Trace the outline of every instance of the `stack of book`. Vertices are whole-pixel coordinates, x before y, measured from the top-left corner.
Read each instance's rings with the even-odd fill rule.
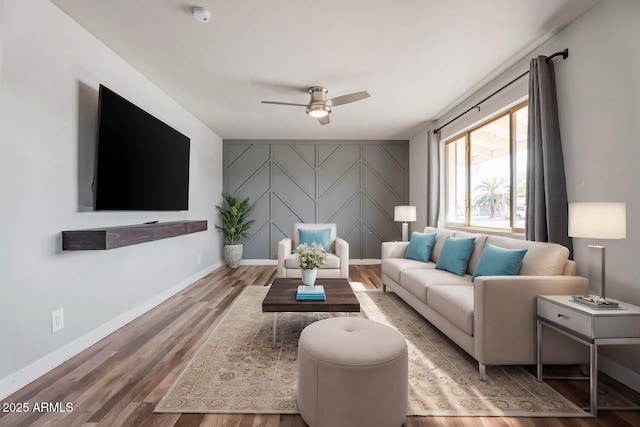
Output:
[[[318,300],[322,301],[326,300],[326,296],[323,285],[312,286],[300,285],[297,290],[296,300]]]

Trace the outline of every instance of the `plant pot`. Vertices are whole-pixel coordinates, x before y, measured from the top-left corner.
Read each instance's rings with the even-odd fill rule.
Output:
[[[303,284],[307,286],[314,286],[317,275],[317,268],[313,268],[315,269],[301,269],[301,273],[302,279]]]
[[[224,245],[224,260],[229,268],[237,268],[239,265],[242,258],[243,252],[243,247],[242,243],[237,245]]]

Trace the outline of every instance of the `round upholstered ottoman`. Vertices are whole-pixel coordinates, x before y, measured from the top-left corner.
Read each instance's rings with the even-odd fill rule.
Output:
[[[298,405],[302,418],[311,427],[397,427],[403,424],[407,415],[408,393],[408,353],[406,343],[402,335],[391,327],[366,319],[351,317],[335,317],[315,322],[304,329],[300,336],[298,352]]]

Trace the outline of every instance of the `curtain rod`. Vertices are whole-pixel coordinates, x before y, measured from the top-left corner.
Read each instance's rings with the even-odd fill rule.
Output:
[[[480,105],[486,101],[502,91],[529,73],[528,69],[527,71],[523,73],[511,81],[494,92],[477,103],[473,106],[452,119],[432,132],[436,135],[442,129],[460,118],[476,108],[480,111]],[[554,53],[545,59],[547,63],[557,56],[561,56],[565,60],[568,56],[568,47],[562,51]]]

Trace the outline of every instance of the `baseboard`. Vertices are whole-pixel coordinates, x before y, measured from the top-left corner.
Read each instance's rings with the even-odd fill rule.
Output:
[[[223,261],[219,261],[191,276],[147,301],[121,314],[113,319],[25,367],[0,380],[0,400],[4,399],[86,349],[125,325],[129,323],[194,283],[196,281],[224,265]]]
[[[634,371],[604,356],[598,356],[598,366],[599,370],[625,385],[640,393],[640,373]]]
[[[243,259],[240,261],[240,265],[277,265],[278,260],[264,259]]]
[[[240,261],[240,265],[277,265],[277,260],[265,259],[244,259]],[[349,262],[350,265],[372,265],[381,264],[381,259],[350,259]]]
[[[381,264],[381,259],[350,259],[349,262],[350,265],[374,265]]]

